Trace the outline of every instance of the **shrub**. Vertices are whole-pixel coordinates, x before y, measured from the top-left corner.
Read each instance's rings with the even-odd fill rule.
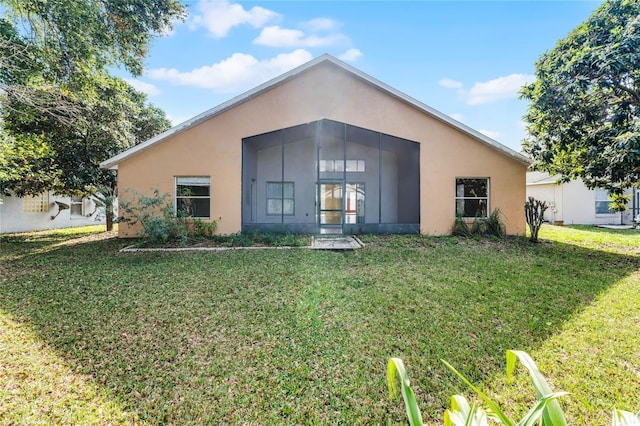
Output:
[[[457,214],[452,229],[452,235],[467,237],[473,236],[465,219],[459,214]]]
[[[501,239],[506,236],[506,228],[501,218],[501,213],[499,209],[494,209],[487,219],[476,218],[472,223],[470,228],[466,220],[461,215],[457,215],[452,228],[452,235],[467,237],[476,236],[491,236]]]
[[[119,222],[131,225],[141,224],[143,231],[143,236],[146,241],[155,245],[164,244],[168,242],[186,243],[189,237],[205,237],[213,235],[217,228],[217,223],[213,221],[209,223],[187,216],[183,213],[175,214],[173,205],[169,200],[169,194],[160,194],[159,189],[154,189],[152,195],[141,194],[136,191],[132,191],[132,198],[121,200],[120,205],[121,216]]]
[[[501,239],[506,236],[506,227],[501,219],[501,212],[497,207],[489,216],[484,222],[485,226],[485,230],[484,231],[486,235],[493,236]]]
[[[205,222],[200,218],[193,219],[185,218],[186,224],[190,231],[190,236],[197,238],[205,238],[212,237],[215,233],[217,229],[217,221]]]

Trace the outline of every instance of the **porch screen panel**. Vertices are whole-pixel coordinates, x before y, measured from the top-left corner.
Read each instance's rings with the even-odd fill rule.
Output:
[[[283,181],[295,183],[295,191],[293,195],[294,215],[283,215],[283,224],[315,224],[315,199],[316,189],[315,185],[316,177],[316,154],[315,135],[316,123],[309,123],[285,129],[283,136]]]
[[[348,125],[346,143],[346,173],[347,193],[345,206],[347,223],[368,224],[374,224],[379,223],[380,215],[380,188],[379,175],[380,133],[354,126]],[[353,210],[357,206],[357,213],[354,217]]]
[[[345,137],[345,124],[328,120],[322,120],[320,123],[319,135],[318,164],[319,175],[320,179],[344,179],[345,163],[344,153],[345,149],[344,139]]]
[[[269,201],[267,195],[267,182],[282,182],[283,170],[283,153],[282,148],[283,130],[276,131],[259,135],[246,139],[255,158],[253,162],[246,161],[246,163],[255,164],[255,174],[252,176],[246,175],[251,180],[245,183],[245,188],[249,188],[249,193],[245,194],[245,198],[251,198],[250,203],[254,213],[254,223],[282,223],[282,214],[271,214],[273,211],[269,209]]]
[[[413,141],[382,134],[381,139],[381,180],[383,189],[381,193],[381,205],[388,207],[382,209],[382,219],[383,223],[420,224],[420,145]],[[389,205],[395,206],[395,213],[388,208]]]

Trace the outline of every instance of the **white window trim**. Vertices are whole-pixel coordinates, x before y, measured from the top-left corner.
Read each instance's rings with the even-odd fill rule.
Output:
[[[456,205],[456,209],[455,211],[457,216],[457,200],[486,200],[486,216],[478,217],[471,217],[463,216],[462,218],[466,220],[483,219],[487,219],[489,216],[491,211],[490,208],[490,197],[491,191],[490,185],[491,185],[489,177],[456,177],[454,181],[454,189]],[[487,197],[461,197],[457,196],[457,180],[469,180],[473,179],[478,180],[482,179],[486,180],[487,184]]]
[[[290,216],[295,216],[295,181],[267,181],[266,184],[265,198],[266,204],[266,216],[272,217],[285,216],[292,217]],[[293,213],[290,214],[282,212],[280,213],[269,213],[269,199],[281,200],[282,205],[284,200],[293,200]],[[267,197],[268,189],[267,189],[269,184],[278,184],[282,185],[281,191],[282,197],[278,198],[271,197]],[[293,197],[284,197],[284,184],[291,184],[293,187]]]
[[[596,203],[599,202],[604,202],[602,201],[610,202],[609,198],[611,194],[610,193],[610,192],[605,189],[601,188],[597,188],[593,190],[594,196],[594,210],[596,217],[617,217],[618,213],[608,210],[607,213],[601,213],[597,212],[596,207]],[[598,190],[605,191],[606,191],[607,195],[607,199],[599,199],[597,193],[598,195]]]
[[[210,204],[211,202],[211,180],[210,176],[175,176],[174,183],[174,189],[175,193],[174,202],[174,213],[177,217],[178,211],[178,199],[185,199],[189,198],[194,199],[208,199]],[[180,179],[183,182],[179,185],[185,185],[189,184],[192,186],[207,186],[209,189],[209,196],[182,196],[178,195],[178,188]],[[209,207],[209,217],[199,216],[193,216],[194,219],[204,219],[206,220],[211,219],[211,205]]]
[[[76,220],[85,218],[85,198],[83,197],[70,197],[69,200],[69,215],[70,219]],[[71,208],[75,205],[80,205],[80,214],[74,214],[73,212],[73,208]],[[74,201],[74,198],[80,198],[80,201]]]

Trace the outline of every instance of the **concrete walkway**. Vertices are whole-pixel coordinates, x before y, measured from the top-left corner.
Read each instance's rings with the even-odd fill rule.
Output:
[[[333,250],[352,250],[364,247],[366,245],[355,236],[349,235],[334,235],[330,236],[313,236],[310,249]]]

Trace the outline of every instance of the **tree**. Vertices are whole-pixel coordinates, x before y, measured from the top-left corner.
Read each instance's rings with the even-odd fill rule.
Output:
[[[174,21],[184,19],[185,11],[179,0],[0,0],[4,15],[0,21],[0,92],[10,99],[64,119],[71,113],[79,113],[74,102],[76,89],[98,72],[114,66],[120,66],[137,76],[143,72],[143,61],[153,38],[171,30]]]
[[[147,104],[146,97],[122,80],[108,75],[108,67],[120,67],[135,75],[142,74],[144,58],[153,38],[170,30],[174,21],[185,18],[185,10],[179,0],[0,0],[3,15],[0,20],[0,194],[10,193],[21,196],[52,189],[61,194],[84,195],[105,188],[115,192],[115,172],[99,169],[99,162],[168,128],[169,122],[162,110]]]
[[[95,194],[100,187],[116,192],[116,172],[101,169],[98,163],[169,128],[170,124],[163,111],[146,103],[146,96],[118,78],[103,75],[86,84],[78,94],[84,101],[80,104],[85,113],[83,119],[72,123],[62,121],[51,115],[42,114],[33,107],[15,102],[3,114],[6,141],[2,143],[5,151],[0,151],[0,158],[11,172],[0,173],[0,182],[3,193],[21,196],[38,194],[45,190],[52,190],[63,195],[80,195]]]
[[[564,181],[580,177],[589,188],[601,187],[620,194],[623,188],[638,184],[640,177],[640,0],[609,0],[600,6],[593,15],[575,29],[552,50],[542,55],[536,64],[536,81],[522,88],[521,97],[530,101],[526,118],[528,135],[523,144],[524,151],[532,157],[536,168],[561,176]]]

